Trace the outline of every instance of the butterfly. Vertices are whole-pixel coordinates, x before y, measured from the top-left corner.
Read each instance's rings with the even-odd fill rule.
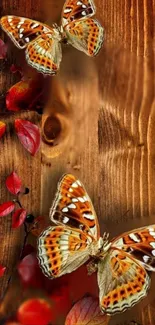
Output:
[[[94,56],[98,54],[103,42],[103,28],[97,20],[90,18],[95,14],[96,10],[93,0],[66,0],[62,11],[61,22],[61,28],[54,23],[52,27],[37,21],[22,17],[12,16],[5,16],[1,18],[0,23],[2,28],[8,35],[19,49],[25,49],[25,53],[28,64],[44,74],[55,75],[59,68],[62,56],[61,42],[68,43],[77,49],[83,52],[89,56]]]
[[[82,183],[74,175],[68,174],[63,176],[58,185],[57,193],[50,211],[50,218],[57,226],[51,226],[42,232],[38,240],[38,259],[43,272],[48,278],[56,278],[75,270],[91,258],[93,260],[87,265],[90,272],[97,270],[97,275],[99,290],[99,298],[101,311],[110,315],[117,313],[123,312],[134,305],[147,295],[148,290],[150,286],[150,278],[146,270],[151,271],[155,271],[155,225],[148,226],[127,232],[109,241],[106,232],[101,238],[98,220],[91,201]]]

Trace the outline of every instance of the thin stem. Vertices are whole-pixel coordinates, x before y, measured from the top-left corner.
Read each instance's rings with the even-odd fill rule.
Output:
[[[28,228],[25,222],[24,223],[24,228],[25,234],[23,243],[20,255],[20,261],[22,259],[23,253],[27,240],[28,236],[30,232],[29,230],[28,232]]]
[[[23,208],[21,204],[19,199],[15,199],[14,202],[18,204],[20,208]]]

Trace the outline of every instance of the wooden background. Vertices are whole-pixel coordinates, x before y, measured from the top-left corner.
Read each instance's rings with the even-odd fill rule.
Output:
[[[83,54],[70,47],[63,48],[63,59],[58,76],[49,80],[51,89],[48,100],[44,109],[45,113],[52,116],[59,112],[59,118],[62,123],[62,132],[55,142],[55,146],[42,145],[42,154],[38,153],[35,158],[31,158],[20,145],[10,127],[7,136],[0,146],[0,169],[1,181],[0,190],[2,202],[8,198],[4,186],[4,179],[13,169],[17,170],[19,175],[25,180],[25,185],[30,187],[32,195],[25,197],[24,205],[35,214],[41,213],[48,216],[48,212],[56,189],[57,182],[64,172],[70,172],[76,174],[84,183],[93,201],[101,226],[101,230],[110,232],[111,237],[127,230],[149,224],[155,223],[155,103],[155,77],[154,73],[155,53],[154,25],[155,17],[155,0],[96,0],[97,16],[105,28],[105,40],[103,48],[98,57],[94,59],[89,59]],[[59,22],[63,0],[37,0],[37,5],[35,0],[1,0],[0,15],[11,14],[34,18],[48,23]],[[23,231],[11,231],[10,217],[0,219],[0,240],[1,246],[0,263],[8,266],[8,271],[5,277],[0,282],[1,294],[5,289],[9,275],[18,258],[23,238]],[[155,277],[152,275],[152,286],[148,297],[128,312],[112,318],[109,324],[121,325],[128,324],[132,319],[143,325],[155,325],[155,299],[154,295],[155,283]],[[6,91],[15,81],[14,77],[8,72],[2,70],[0,77],[1,111],[3,111],[3,95]],[[9,59],[10,63],[20,60],[20,55],[13,45]],[[33,120],[39,120],[37,113],[23,113]],[[11,126],[15,116],[7,117],[3,115],[1,119],[8,119]]]

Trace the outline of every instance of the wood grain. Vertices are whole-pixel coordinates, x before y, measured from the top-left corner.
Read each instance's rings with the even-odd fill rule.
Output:
[[[41,178],[37,176],[40,175],[41,169],[41,153],[38,153],[33,159],[27,151],[23,148],[18,139],[15,133],[14,128],[14,124],[15,116],[8,116],[8,117],[1,115],[1,119],[7,124],[7,131],[5,135],[1,140],[0,149],[0,173],[1,177],[0,190],[1,195],[0,199],[0,203],[5,202],[14,198],[14,196],[8,193],[5,184],[5,179],[12,171],[16,171],[22,180],[24,186],[29,188],[31,192],[27,195],[25,195],[21,198],[21,202],[23,206],[28,212],[34,214],[36,217],[40,211],[40,206],[38,205],[38,201],[40,197],[40,184]],[[0,295],[2,299],[4,293],[7,288],[9,278],[15,268],[20,256],[21,250],[23,243],[24,234],[23,229],[12,229],[11,224],[12,223],[11,216],[0,218],[0,264],[5,265],[7,269],[5,276],[0,278]],[[16,118],[27,119],[37,124],[39,123],[40,117],[39,115],[33,112],[28,113],[20,113],[16,114]],[[35,172],[31,171],[35,170]]]
[[[64,56],[58,82],[64,81],[62,88],[66,90],[66,99],[68,93],[71,94],[68,106],[74,112],[72,121],[74,133],[68,144],[68,151],[53,159],[49,171],[45,163],[42,168],[42,180],[44,178],[42,208],[46,214],[56,188],[50,185],[57,182],[62,173],[71,172],[77,175],[85,184],[92,199],[98,215],[102,229],[110,232],[112,237],[124,231],[147,224],[154,223],[155,208],[154,197],[155,176],[154,171],[154,110],[155,106],[154,97],[154,3],[150,1],[96,1],[98,10],[98,16],[105,26],[106,36],[104,48],[96,61],[96,69],[93,62],[77,54],[72,50]],[[142,324],[153,324],[152,292],[148,298],[128,312],[112,318],[110,324],[127,324],[126,318],[130,321],[134,320]],[[155,291],[152,284],[151,292]],[[48,202],[48,206],[44,202]]]
[[[97,16],[105,28],[105,39],[104,46],[99,56],[94,59],[90,59],[70,47],[63,47],[63,58],[60,71],[56,78],[51,78],[51,90],[48,102],[44,104],[46,114],[55,114],[59,105],[61,106],[61,114],[69,120],[70,136],[65,142],[63,138],[55,146],[47,147],[43,145],[42,166],[38,165],[33,177],[41,180],[41,187],[37,189],[37,201],[41,194],[41,203],[40,212],[48,216],[48,212],[56,189],[57,182],[64,172],[71,172],[78,176],[84,183],[91,197],[98,215],[102,231],[109,231],[111,237],[130,229],[153,223],[155,219],[155,148],[154,139],[155,117],[155,86],[154,63],[155,37],[154,39],[155,0],[96,0]],[[152,286],[148,297],[142,302],[128,312],[112,318],[109,324],[126,325],[133,320],[142,325],[154,325],[154,296],[155,280],[152,276]],[[53,21],[59,21],[63,1],[51,1],[45,0],[43,4],[38,3],[38,8],[35,12],[35,1],[30,1],[26,6],[26,14],[24,9],[25,1],[19,2],[15,1],[11,13],[21,15],[38,18],[49,23]],[[6,13],[9,1],[2,0],[2,14]],[[8,86],[10,83],[10,74],[5,75]],[[19,237],[16,242],[19,246]],[[34,164],[33,159],[29,160]]]

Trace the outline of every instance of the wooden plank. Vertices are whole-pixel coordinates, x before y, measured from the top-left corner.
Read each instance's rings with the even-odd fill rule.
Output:
[[[41,168],[41,150],[33,159],[30,154],[23,148],[15,134],[14,126],[13,126],[15,118],[20,118],[27,119],[39,125],[40,123],[40,116],[34,112],[14,113],[7,114],[9,113],[2,114],[5,110],[5,95],[10,86],[17,82],[19,77],[14,75],[10,71],[11,64],[16,62],[17,65],[20,65],[21,59],[23,54],[14,47],[5,35],[4,37],[7,41],[9,46],[7,62],[3,64],[1,61],[0,70],[0,120],[3,120],[7,125],[7,132],[3,139],[0,142],[0,173],[1,177],[0,192],[1,193],[0,200],[1,203],[13,197],[7,193],[5,186],[5,178],[15,169],[21,178],[25,186],[29,187],[30,193],[22,198],[22,204],[27,210],[37,216],[41,210],[39,205],[41,192],[41,178],[40,174]],[[0,218],[0,263],[7,266],[7,271],[4,277],[0,278],[0,297],[2,298],[8,286],[8,281],[19,260],[21,250],[23,243],[24,233],[23,229],[19,229],[15,230],[11,229],[11,217],[9,216],[4,218]],[[38,7],[37,11],[35,1],[29,1],[28,5],[26,1],[15,1],[3,0],[0,5],[0,14],[2,15],[11,14],[30,17],[31,15],[35,18],[39,18],[40,5],[38,0]],[[10,299],[8,302],[8,306],[1,305],[0,314],[0,319],[7,309],[10,304]],[[14,310],[14,306],[11,302],[12,310]],[[9,313],[13,312],[9,307]],[[24,62],[22,66],[27,65]]]
[[[109,231],[111,237],[130,229],[148,224],[154,223],[155,208],[154,201],[155,186],[154,173],[154,155],[153,132],[155,120],[154,115],[154,63],[153,40],[153,1],[96,1],[98,16],[105,26],[106,36],[104,48],[96,61],[90,60],[72,49],[66,50],[57,82],[66,92],[66,102],[68,99],[68,110],[71,109],[73,132],[63,153],[59,144],[56,149],[59,156],[55,157],[55,148],[51,148],[51,167],[49,167],[49,158],[43,160],[42,173],[42,212],[47,214],[52,201],[59,177],[65,172],[71,172],[77,175],[84,183],[92,199],[99,218],[102,231]],[[151,294],[154,290],[153,284],[148,298],[128,312],[112,318],[110,324],[123,325],[134,320],[138,323],[152,325],[153,314],[150,305],[152,300]],[[51,102],[47,105],[46,109],[49,113],[55,111],[53,94]],[[98,85],[98,76],[95,67],[96,62],[99,73],[99,88]]]
[[[41,186],[41,179],[40,175],[41,169],[41,152],[38,152],[36,156],[32,158],[32,156],[23,148],[18,139],[15,133],[13,125],[15,117],[18,118],[27,119],[37,124],[39,123],[40,117],[39,115],[33,112],[19,113],[14,116],[0,118],[7,124],[7,132],[5,136],[1,139],[0,148],[0,176],[1,174],[0,192],[1,194],[0,203],[6,202],[6,201],[14,198],[14,195],[9,194],[5,186],[5,179],[12,171],[16,171],[21,178],[24,186],[28,187],[30,191],[28,195],[24,195],[21,199],[21,202],[24,208],[30,213],[34,214],[34,216],[38,216],[40,211],[40,207],[38,202],[40,202]],[[19,259],[23,243],[24,234],[23,229],[11,229],[11,216],[0,218],[0,264],[4,265],[8,268],[4,276],[0,278],[0,295],[2,299],[8,285],[8,280],[12,274],[14,270]]]

